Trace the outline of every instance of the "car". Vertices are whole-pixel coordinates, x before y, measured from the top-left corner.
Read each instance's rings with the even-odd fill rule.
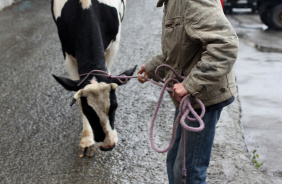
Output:
[[[271,29],[278,30],[282,30],[282,0],[258,0],[258,8],[261,21]]]
[[[236,8],[240,9],[243,8],[247,9],[251,9],[251,12],[254,13],[257,11],[257,0],[223,0],[223,5],[224,13],[227,14],[231,14],[233,13],[233,9]]]

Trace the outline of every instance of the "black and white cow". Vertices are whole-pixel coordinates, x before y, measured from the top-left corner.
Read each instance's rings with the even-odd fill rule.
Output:
[[[114,126],[115,112],[118,106],[115,91],[116,87],[121,84],[118,80],[100,76],[89,76],[88,79],[82,82],[85,76],[80,77],[81,74],[88,73],[93,70],[100,70],[109,72],[114,60],[119,46],[121,26],[121,22],[124,15],[126,0],[52,0],[52,14],[58,29],[58,32],[62,47],[66,67],[71,79],[60,77],[53,75],[56,80],[66,89],[70,91],[77,91],[73,99],[78,100],[80,108],[82,112],[83,127],[82,136],[80,144],[79,157],[88,156],[93,158],[95,147],[103,151],[109,151],[113,149],[117,143],[117,134]],[[137,67],[135,67],[126,71],[121,74],[132,75]]]

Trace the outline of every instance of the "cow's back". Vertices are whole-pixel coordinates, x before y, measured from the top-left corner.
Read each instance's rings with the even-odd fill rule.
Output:
[[[52,0],[52,11],[58,30],[59,37],[61,41],[63,53],[67,52],[69,54],[75,57],[80,50],[84,52],[88,51],[98,54],[96,57],[102,57],[101,55],[107,48],[112,41],[114,41],[119,30],[120,22],[119,15],[117,9],[114,7],[101,2],[105,0],[100,0],[100,2],[96,0]],[[101,49],[95,51],[92,49]]]

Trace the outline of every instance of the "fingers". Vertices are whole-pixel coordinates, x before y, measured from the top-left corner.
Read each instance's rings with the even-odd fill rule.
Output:
[[[181,101],[184,96],[188,94],[188,92],[184,87],[182,83],[177,83],[179,84],[174,84],[173,87],[173,97],[179,102]]]
[[[137,72],[138,76],[140,74],[141,75],[144,71],[145,73],[145,69],[141,67],[142,68],[138,70],[140,71]]]
[[[142,75],[140,74],[138,74],[138,81],[141,83],[147,82],[146,81]]]
[[[173,86],[173,90],[172,97],[175,98],[179,103],[181,101],[182,97],[178,95],[177,90],[176,92],[177,88]]]
[[[174,98],[179,102],[182,100],[183,96],[179,96],[175,94],[177,93],[173,92],[172,97],[173,95],[173,99]]]
[[[183,97],[181,96],[179,96],[173,91],[172,95],[174,99],[175,98],[179,103],[181,101]]]
[[[183,97],[181,97],[177,96],[177,101],[180,102],[181,101]]]
[[[139,68],[138,74],[141,74],[146,71],[145,68],[145,64],[143,64],[140,69]]]
[[[146,82],[146,79],[144,78],[145,77],[149,78],[148,77],[148,75],[145,69],[145,64],[143,64],[137,74],[138,74],[138,80],[141,84],[142,83]],[[144,73],[144,76],[143,78],[142,74]]]

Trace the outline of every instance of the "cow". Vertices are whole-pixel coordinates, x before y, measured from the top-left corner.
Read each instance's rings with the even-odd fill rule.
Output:
[[[123,84],[121,81],[104,76],[97,76],[89,75],[85,81],[85,75],[94,70],[101,70],[109,73],[118,50],[120,40],[121,22],[124,16],[126,4],[126,0],[51,0],[51,7],[52,15],[57,27],[63,53],[65,65],[70,78],[60,77],[53,75],[57,82],[61,84],[66,90],[76,92],[73,98],[76,101],[77,100],[82,113],[82,117],[83,127],[78,156],[82,157],[86,156],[93,157],[97,149],[104,151],[109,151],[113,149],[117,143],[117,133],[114,126],[115,117],[115,113],[118,106],[117,99],[115,91],[118,86]],[[125,75],[132,76],[136,69],[136,66],[128,70],[119,75]]]

